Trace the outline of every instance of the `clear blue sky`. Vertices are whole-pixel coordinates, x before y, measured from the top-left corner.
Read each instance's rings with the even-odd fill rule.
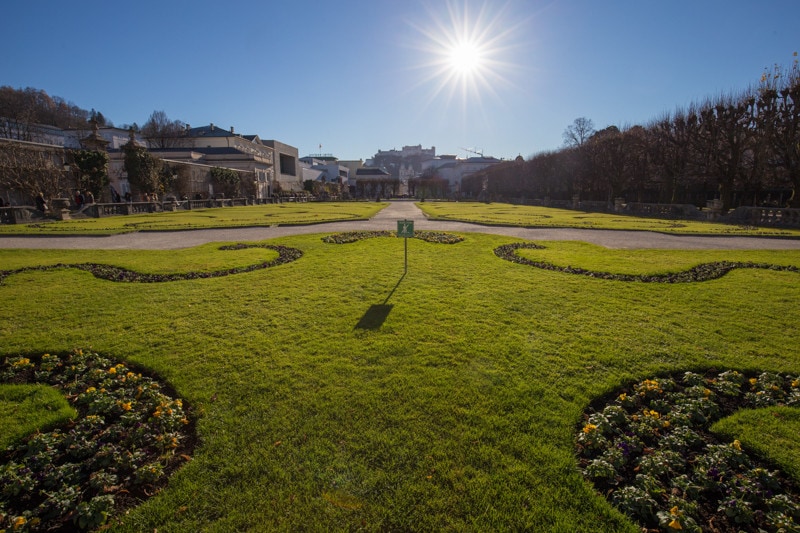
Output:
[[[209,123],[297,146],[301,156],[321,151],[345,159],[366,159],[381,150],[411,145],[435,146],[438,154],[470,155],[464,147],[501,158],[512,158],[561,147],[563,130],[579,116],[591,119],[597,129],[645,123],[677,108],[756,85],[762,72],[776,63],[788,67],[800,45],[800,0],[518,0],[501,1],[448,0],[241,0],[233,2],[198,0],[123,1],[5,0],[2,8],[4,33],[0,53],[0,85],[37,88],[86,108],[98,110],[116,124],[144,123],[153,111],[164,110],[169,118],[197,126]],[[473,74],[455,74],[447,61],[449,44],[460,39],[473,42],[481,54]]]

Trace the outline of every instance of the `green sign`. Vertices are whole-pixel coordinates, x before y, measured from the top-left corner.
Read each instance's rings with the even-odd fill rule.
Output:
[[[397,237],[406,238],[414,238],[414,220],[397,220]]]

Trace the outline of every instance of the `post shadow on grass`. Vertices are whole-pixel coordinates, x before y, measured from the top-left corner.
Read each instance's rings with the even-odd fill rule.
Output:
[[[406,273],[403,273],[397,283],[386,298],[383,303],[371,305],[370,307],[355,326],[355,329],[361,329],[376,330],[380,328],[393,308],[393,304],[388,304],[389,300],[405,277]]]

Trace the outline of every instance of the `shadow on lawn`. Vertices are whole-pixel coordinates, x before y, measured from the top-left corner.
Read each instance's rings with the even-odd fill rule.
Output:
[[[400,278],[395,286],[390,292],[382,304],[375,304],[370,307],[355,326],[355,329],[359,329],[376,330],[380,328],[393,308],[393,304],[388,304],[389,300],[405,277],[405,272]]]

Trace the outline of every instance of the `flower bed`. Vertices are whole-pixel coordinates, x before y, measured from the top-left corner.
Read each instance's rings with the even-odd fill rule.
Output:
[[[63,355],[44,354],[37,361],[24,357],[8,357],[0,367],[0,383],[44,383],[59,389],[78,412],[78,417],[62,427],[46,432],[38,432],[0,452],[0,531],[64,531],[94,529],[103,525],[112,513],[135,504],[158,491],[165,483],[168,475],[188,459],[194,442],[193,426],[182,401],[165,392],[166,386],[153,379],[98,354],[79,350]]]
[[[110,281],[123,282],[152,283],[196,279],[213,278],[254,271],[292,262],[302,257],[303,252],[294,248],[283,246],[260,244],[245,244],[241,244],[221,246],[219,250],[237,250],[247,248],[262,248],[275,250],[279,254],[276,259],[250,265],[210,272],[192,272],[165,274],[149,274],[136,272],[119,267],[94,263],[61,264],[22,268],[14,270],[0,270],[0,284],[10,275],[23,272],[53,270],[57,269],[72,268],[89,272],[97,278]]]
[[[683,272],[662,274],[644,274],[640,275],[626,274],[617,274],[587,270],[581,268],[557,266],[543,261],[535,261],[516,255],[516,249],[545,249],[544,246],[533,243],[513,243],[499,247],[494,250],[495,255],[501,258],[512,262],[531,266],[542,269],[615,281],[662,283],[677,283],[706,281],[720,278],[732,270],[740,268],[776,270],[781,271],[800,272],[800,268],[791,265],[787,266],[748,262],[717,262],[701,264]]]
[[[704,375],[688,372],[680,376],[648,379],[620,391],[609,401],[586,412],[577,432],[576,445],[580,468],[584,474],[616,507],[651,531],[707,531],[722,532],[755,531],[787,532],[800,530],[800,491],[780,472],[772,470],[746,453],[738,439],[730,443],[721,443],[708,431],[712,423],[740,408],[753,408],[780,405],[800,407],[800,377],[771,373],[749,376],[736,371]]]
[[[333,244],[346,244],[370,238],[385,237],[397,237],[396,231],[382,230],[380,231],[357,231],[340,233],[327,236],[322,238],[323,242]],[[456,235],[443,232],[423,231],[414,231],[414,238],[429,242],[443,244],[454,244],[464,241],[463,237]]]

